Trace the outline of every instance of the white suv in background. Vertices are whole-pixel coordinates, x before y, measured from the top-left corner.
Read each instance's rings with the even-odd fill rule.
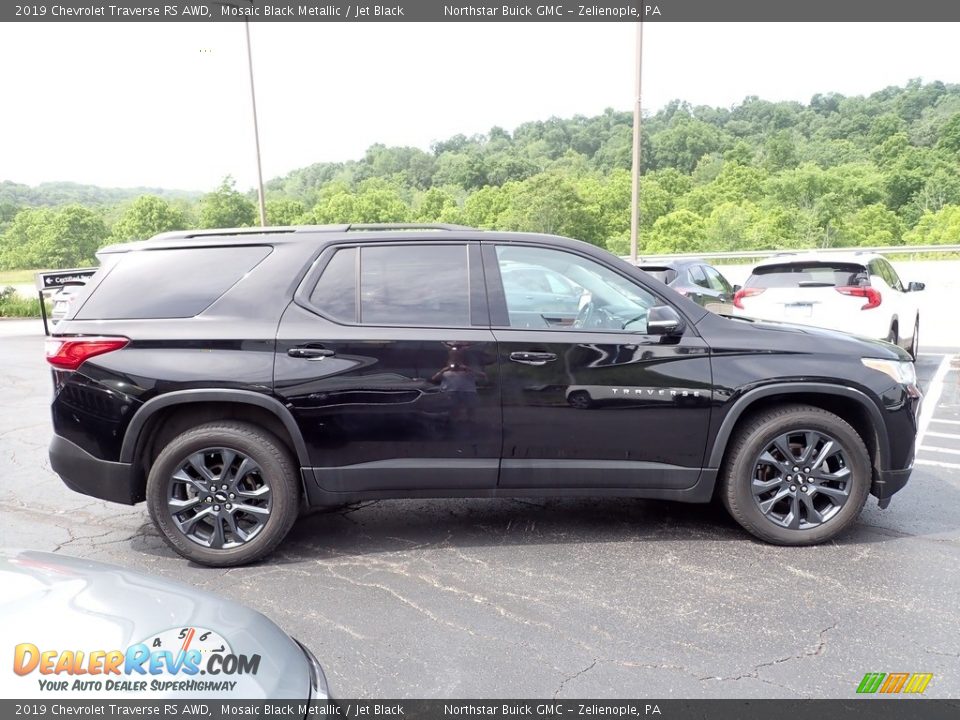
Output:
[[[877,254],[811,252],[779,255],[759,263],[734,297],[734,315],[754,319],[779,321],[821,327],[884,340],[904,347],[916,359],[920,319],[914,293],[924,289],[924,283],[912,282],[904,286],[889,261]]]

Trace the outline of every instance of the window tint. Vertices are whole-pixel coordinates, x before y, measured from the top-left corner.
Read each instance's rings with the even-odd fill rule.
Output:
[[[397,246],[365,247],[361,249],[360,290],[361,301],[360,320],[363,324],[408,325],[421,326],[470,326],[470,292],[467,247],[463,245],[432,245],[426,246]]]
[[[234,246],[230,247],[142,250],[123,254],[101,283],[93,291],[76,315],[76,319],[143,319],[191,317],[203,312],[272,251],[270,246]]]
[[[878,262],[881,269],[882,275],[889,286],[894,289],[901,292],[903,291],[903,287],[898,275],[892,265],[887,260],[882,260]]]
[[[562,251],[518,246],[498,246],[496,250],[504,291],[510,327],[586,331],[623,330],[646,332],[647,310],[656,303],[654,297],[632,282],[600,264],[572,253]],[[519,268],[547,279],[550,284],[550,292],[534,292],[513,284],[508,278]]]
[[[639,268],[661,282],[668,284],[677,278],[677,271],[669,267],[655,266],[642,266]]]
[[[693,283],[704,288],[709,288],[709,284],[708,282],[702,266],[698,265],[694,265],[689,267],[689,275]]]
[[[310,302],[327,317],[343,322],[357,322],[356,301],[357,297],[356,276],[356,248],[346,248],[336,252],[324,269],[310,298]]]
[[[710,288],[719,292],[731,292],[732,288],[722,275],[714,268],[710,266],[703,266],[703,269],[706,275]]]
[[[833,287],[836,286],[857,286],[868,279],[864,265],[845,263],[796,263],[788,264],[770,265],[756,268],[746,282],[744,287],[771,288]]]

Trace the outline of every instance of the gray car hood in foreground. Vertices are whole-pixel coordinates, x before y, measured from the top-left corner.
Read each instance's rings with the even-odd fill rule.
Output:
[[[40,551],[0,551],[0,697],[13,698],[51,697],[136,699],[161,697],[239,699],[304,699],[325,693],[325,687],[312,691],[310,662],[297,643],[263,615],[234,602],[175,582],[106,564]],[[125,654],[118,673],[90,672],[92,660],[105,660],[110,651]],[[126,665],[130,658],[144,657],[145,675]],[[44,674],[41,654],[54,651]],[[197,690],[195,683],[228,683]],[[55,683],[53,691],[41,688],[41,683]]]

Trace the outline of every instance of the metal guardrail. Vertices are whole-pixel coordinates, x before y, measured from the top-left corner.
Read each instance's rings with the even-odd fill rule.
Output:
[[[746,259],[763,258],[810,253],[848,253],[891,255],[915,255],[933,253],[960,253],[960,244],[949,245],[895,246],[871,247],[823,248],[740,251],[729,251],[663,254],[638,254],[638,262],[645,262],[649,260],[678,259]],[[629,261],[629,256],[620,256],[625,260]]]

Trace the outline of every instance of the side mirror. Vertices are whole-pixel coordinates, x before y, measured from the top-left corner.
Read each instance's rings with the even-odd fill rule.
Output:
[[[909,282],[907,289],[908,292],[917,292],[921,291],[925,289],[925,283],[921,282]]]
[[[650,307],[647,318],[647,333],[651,335],[660,335],[668,337],[683,335],[684,325],[683,321],[677,312],[673,307],[665,305]]]
[[[742,285],[738,284],[734,284],[733,287],[733,292],[735,293],[738,291],[742,289]]]

